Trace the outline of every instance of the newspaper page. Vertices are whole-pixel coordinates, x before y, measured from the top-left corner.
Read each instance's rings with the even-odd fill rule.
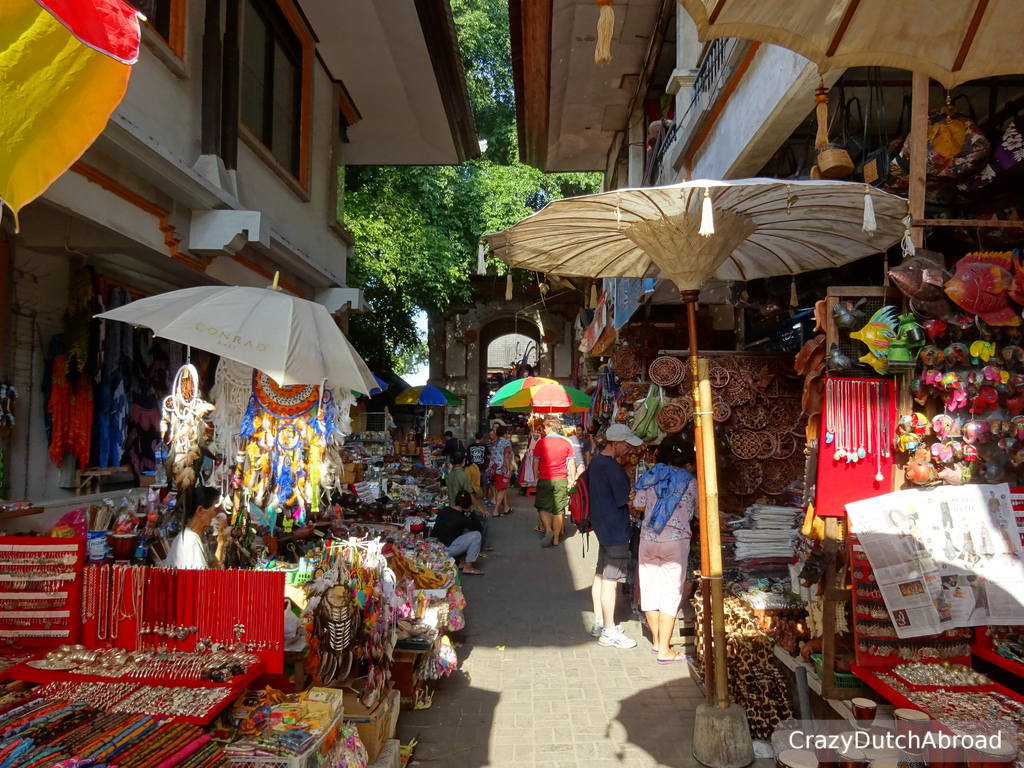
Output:
[[[902,491],[847,504],[851,530],[857,534],[867,556],[898,637],[903,638],[934,634],[951,628],[992,624],[1018,624],[1024,622],[1024,543],[1018,518],[1024,515],[1014,511],[1008,485],[943,486],[934,489]]]

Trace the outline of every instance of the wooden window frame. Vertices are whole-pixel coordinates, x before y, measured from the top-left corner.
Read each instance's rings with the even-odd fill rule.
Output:
[[[309,201],[313,105],[313,83],[315,47],[315,38],[304,17],[292,0],[268,0],[279,9],[299,42],[300,48],[300,67],[299,166],[297,175],[284,165],[262,141],[259,137],[244,124],[240,110],[238,117],[239,135],[261,160],[265,163],[304,201]],[[242,35],[246,33],[243,25]]]
[[[160,48],[160,53],[164,55],[170,54],[176,60],[176,64],[183,65],[185,57],[186,24],[188,0],[169,0],[170,4],[169,21],[169,32],[166,38],[148,21],[142,23],[144,33],[143,40]]]

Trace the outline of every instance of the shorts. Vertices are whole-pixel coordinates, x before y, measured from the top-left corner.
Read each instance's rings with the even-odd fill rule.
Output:
[[[495,474],[493,484],[496,491],[505,491],[511,486],[511,477],[501,474]]]
[[[481,487],[485,488],[492,485],[492,481],[489,475],[486,467],[479,467],[480,475],[480,479]]]
[[[539,510],[555,515],[563,515],[568,506],[568,480],[564,478],[555,478],[551,479],[538,479],[536,487],[535,507]]]
[[[629,557],[629,546],[625,544],[607,546],[599,544],[596,569],[595,573],[610,581],[622,582],[626,581]]]
[[[638,577],[640,589],[641,611],[656,611],[675,616],[681,603],[686,579],[686,569],[690,544],[689,537],[674,541],[658,542],[640,539]]]

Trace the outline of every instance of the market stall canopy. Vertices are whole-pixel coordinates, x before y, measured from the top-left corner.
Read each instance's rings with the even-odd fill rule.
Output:
[[[552,413],[581,412],[589,411],[591,404],[591,398],[580,390],[564,385],[555,380],[541,377],[527,377],[508,382],[494,394],[488,404],[491,407],[501,407],[514,412]]]
[[[395,402],[398,405],[452,406],[461,405],[463,401],[457,396],[445,388],[431,385],[424,385],[409,388],[397,396]]]
[[[733,37],[755,40],[786,47],[810,59],[822,71],[857,66],[884,66],[925,73],[949,88],[979,78],[1024,72],[1024,46],[1020,45],[1023,32],[1020,0],[899,0],[710,0],[678,0],[696,22],[700,39]]]
[[[904,235],[907,200],[860,183],[831,181],[783,181],[765,178],[726,181],[700,180],[669,186],[626,189],[557,200],[504,231],[485,236],[494,254],[515,267],[559,275],[579,277],[668,277],[682,290],[698,290],[707,279],[742,281],[836,267],[887,249]],[[865,214],[869,200],[874,226]]]
[[[4,0],[0,5],[0,105],[0,214],[4,204],[14,212],[16,223],[19,210],[44,192],[54,180],[68,169],[97,138],[126,92],[132,64],[138,59],[140,41],[139,12],[121,0],[92,0],[86,3],[69,0]]]
[[[100,319],[116,320],[151,329],[155,335],[231,359],[266,373],[281,385],[320,385],[325,380],[329,386],[367,392],[378,386],[374,376],[323,305],[274,289],[233,286],[199,286],[147,297],[98,315]]]

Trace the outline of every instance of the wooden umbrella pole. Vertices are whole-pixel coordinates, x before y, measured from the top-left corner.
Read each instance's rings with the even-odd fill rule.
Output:
[[[698,360],[700,401],[699,409],[694,412],[700,414],[702,444],[700,450],[703,454],[705,511],[707,536],[707,550],[709,555],[707,580],[710,587],[713,631],[715,696],[719,707],[725,709],[728,705],[726,654],[726,640],[724,616],[723,575],[719,516],[716,450],[714,437],[712,392],[708,376],[709,365],[707,360]]]
[[[687,314],[694,417],[694,442],[697,478],[699,523],[702,614],[702,632],[704,645],[703,662],[704,685],[706,702],[709,706],[715,702],[713,689],[714,669],[711,591],[708,584],[709,566],[708,537],[705,492],[705,468],[703,451],[701,450],[702,440],[701,420],[697,415],[702,409],[700,405],[697,322],[696,309],[699,291],[681,291],[681,299],[687,307]]]

